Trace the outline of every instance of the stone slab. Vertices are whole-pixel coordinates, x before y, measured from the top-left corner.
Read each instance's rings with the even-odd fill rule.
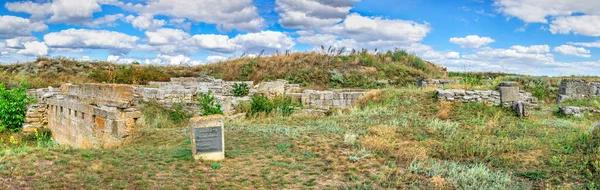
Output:
[[[215,161],[219,160],[223,160],[225,157],[224,153],[225,149],[223,121],[224,117],[221,115],[214,115],[210,116],[195,117],[191,118],[189,124],[190,130],[191,146],[194,159],[199,160],[211,160]]]

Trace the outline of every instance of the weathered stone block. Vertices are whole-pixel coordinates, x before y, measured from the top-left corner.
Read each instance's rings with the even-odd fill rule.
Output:
[[[507,103],[517,101],[521,100],[520,99],[519,89],[516,87],[499,87],[498,89],[500,93],[501,101],[503,103]]]

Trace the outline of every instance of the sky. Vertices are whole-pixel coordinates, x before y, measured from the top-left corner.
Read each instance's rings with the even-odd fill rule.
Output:
[[[348,50],[366,48],[372,52],[401,49],[417,55],[428,61],[447,67],[450,71],[488,71],[551,76],[582,75],[600,75],[600,0],[399,0],[395,1],[367,0],[41,0],[26,1],[5,0],[0,3],[0,63],[7,64],[31,61],[40,56],[56,57],[60,56],[83,60],[103,60],[126,64],[133,62],[160,65],[195,65],[212,63],[242,56],[256,56],[261,53],[320,51],[321,46],[341,48]]]

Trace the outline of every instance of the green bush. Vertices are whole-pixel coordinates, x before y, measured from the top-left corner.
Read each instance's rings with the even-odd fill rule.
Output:
[[[292,98],[284,96],[278,96],[274,101],[275,104],[277,109],[276,109],[278,113],[282,115],[283,116],[287,116],[285,117],[292,115],[297,105],[296,104],[292,99]]]
[[[290,97],[283,96],[279,96],[272,99],[263,95],[254,95],[250,104],[250,109],[248,113],[247,112],[248,116],[256,116],[260,114],[269,115],[273,113],[274,111],[279,114],[286,117],[292,115],[296,107],[299,107],[298,103],[293,101]]]
[[[217,103],[215,100],[214,96],[212,96],[210,91],[207,93],[200,93],[198,99],[198,104],[200,107],[200,111],[202,116],[218,114],[223,114],[223,112],[221,108],[221,104]]]
[[[240,97],[247,96],[249,93],[249,89],[248,84],[244,83],[236,83],[231,87],[233,87],[232,92],[232,94],[236,97]]]
[[[14,88],[9,90],[5,88],[4,84],[0,83],[0,131],[8,130],[16,131],[20,130],[25,122],[25,117],[27,109],[27,105],[33,102],[35,100],[29,97],[28,98],[26,91],[27,85],[22,83],[20,88]]]
[[[172,120],[176,122],[181,122],[187,120],[189,117],[187,112],[183,109],[184,107],[184,103],[177,103],[173,105],[173,110],[170,110],[169,117]]]
[[[250,111],[248,113],[249,116],[256,116],[260,113],[264,113],[264,114],[268,115],[272,112],[275,107],[275,105],[274,101],[265,96],[261,94],[262,95],[256,95],[252,96],[251,103]]]

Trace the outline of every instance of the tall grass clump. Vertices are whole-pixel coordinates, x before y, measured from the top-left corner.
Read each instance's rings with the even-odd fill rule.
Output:
[[[248,95],[250,90],[248,86],[248,84],[244,83],[235,83],[232,87],[232,94],[236,97],[243,97]]]
[[[525,189],[524,185],[519,182],[514,180],[510,175],[500,171],[493,171],[482,164],[468,165],[457,164],[453,162],[428,160],[424,161],[416,160],[410,164],[409,169],[410,172],[416,174],[423,175],[430,178],[436,176],[448,179],[455,183],[457,189]]]
[[[183,110],[183,105],[184,104],[180,103],[173,105],[173,108],[167,108],[163,106],[156,102],[145,102],[142,116],[143,120],[145,124],[153,128],[173,128],[177,127],[184,126],[188,120],[192,115]]]

